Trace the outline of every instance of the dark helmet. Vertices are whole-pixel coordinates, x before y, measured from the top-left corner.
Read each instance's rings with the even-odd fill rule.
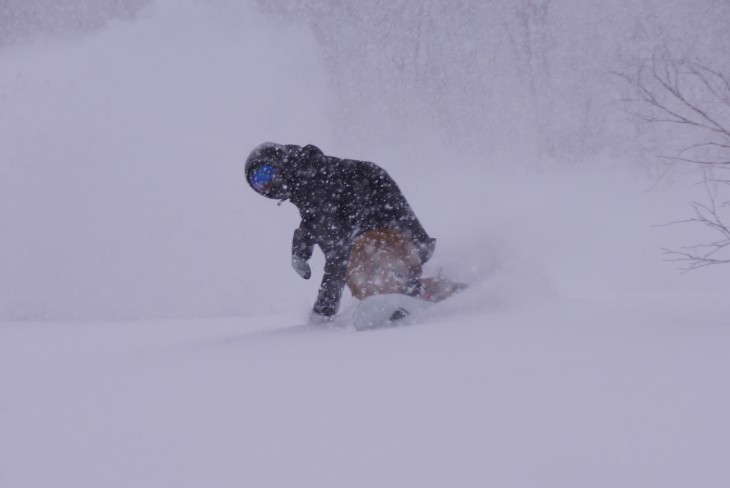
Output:
[[[292,153],[295,146],[287,146],[270,142],[265,142],[254,148],[247,158],[245,166],[246,179],[250,186],[258,193],[268,198],[284,200],[288,198],[291,189],[285,177],[285,173],[289,157]]]

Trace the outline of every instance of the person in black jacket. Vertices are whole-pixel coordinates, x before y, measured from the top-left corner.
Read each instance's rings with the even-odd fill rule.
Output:
[[[440,289],[433,279],[421,279],[422,266],[433,254],[436,240],[427,234],[395,182],[386,171],[373,163],[327,156],[316,146],[284,145],[268,142],[255,147],[246,160],[245,169],[247,182],[259,194],[282,202],[288,200],[298,207],[302,220],[292,239],[292,266],[301,277],[309,280],[311,271],[308,263],[315,245],[319,245],[325,256],[324,274],[312,315],[313,322],[327,320],[337,313],[345,283],[358,299],[381,293],[403,293],[435,301],[454,291]]]

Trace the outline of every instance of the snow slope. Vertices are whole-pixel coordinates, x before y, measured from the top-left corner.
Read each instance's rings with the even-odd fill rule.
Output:
[[[725,487],[730,485],[730,355],[730,276],[721,266],[683,275],[662,259],[661,248],[695,244],[706,237],[690,226],[654,226],[687,216],[687,201],[703,196],[692,180],[657,183],[626,161],[590,160],[579,166],[488,152],[484,147],[447,147],[424,138],[355,152],[334,139],[327,81],[312,34],[255,12],[242,3],[159,0],[130,21],[116,21],[94,35],[40,41],[0,51],[0,487],[372,487]],[[250,148],[265,139],[299,143],[315,142],[328,153],[377,161],[394,176],[439,247],[426,272],[442,272],[471,284],[469,290],[430,310],[416,325],[358,334],[347,322],[357,303],[347,296],[335,327],[304,327],[321,275],[322,255],[313,256],[314,279],[301,281],[289,267],[290,235],[298,220],[295,208],[259,198],[241,181],[242,159]]]
[[[0,481],[8,487],[79,486],[221,486],[363,486],[561,486],[599,486],[723,487],[730,481],[727,453],[730,449],[730,391],[727,387],[728,355],[727,301],[716,295],[608,297],[600,300],[554,300],[508,310],[435,313],[419,325],[359,334],[348,327],[318,330],[285,327],[300,319],[291,313],[242,318],[112,323],[30,323],[2,325],[0,347]],[[450,304],[483,298],[470,290]]]

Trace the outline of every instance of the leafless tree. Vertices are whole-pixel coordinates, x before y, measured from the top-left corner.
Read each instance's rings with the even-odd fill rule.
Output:
[[[707,242],[679,249],[663,249],[668,260],[682,262],[685,272],[712,265],[730,263],[730,199],[727,195],[730,188],[730,75],[699,62],[674,59],[665,54],[654,56],[651,61],[619,75],[630,83],[633,93],[625,99],[634,115],[643,123],[666,126],[666,133],[675,141],[680,141],[674,155],[660,155],[663,160],[693,165],[702,171],[701,185],[705,188],[705,202],[694,201],[690,203],[693,211],[692,217],[670,223],[698,225],[710,229],[714,239]]]
[[[716,238],[712,241],[683,248],[681,250],[663,249],[668,261],[683,262],[683,270],[689,271],[716,264],[730,264],[730,228],[722,216],[727,217],[730,201],[723,201],[719,196],[721,185],[730,185],[730,180],[719,180],[714,178],[711,171],[705,170],[702,184],[706,192],[706,202],[700,202],[694,201],[690,203],[693,210],[693,216],[670,224],[684,223],[699,224],[712,230]]]

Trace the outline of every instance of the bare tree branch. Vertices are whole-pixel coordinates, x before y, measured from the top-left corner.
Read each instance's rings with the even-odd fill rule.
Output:
[[[664,248],[663,251],[666,256],[670,256],[666,261],[677,261],[689,263],[681,269],[686,272],[711,265],[730,263],[730,255],[724,257],[730,249],[730,228],[720,215],[720,209],[730,207],[730,202],[723,202],[718,204],[716,192],[711,185],[717,181],[705,175],[703,183],[707,196],[708,203],[692,202],[690,204],[694,212],[694,217],[665,224],[669,225],[690,223],[702,225],[711,229],[721,237],[712,242],[685,247],[680,251]],[[728,184],[729,180],[721,180],[718,182]],[[723,257],[717,256],[723,253]]]
[[[724,144],[713,142],[706,142],[704,143],[700,143],[691,145],[681,150],[680,154],[690,150],[702,147],[716,147],[724,149],[730,149],[730,144]]]
[[[660,156],[660,158],[665,159],[677,161],[681,161],[699,165],[712,166],[721,166],[730,165],[730,161],[707,161],[696,159],[686,158],[682,157]]]
[[[682,147],[673,155],[660,155],[659,159],[690,164],[702,170],[702,182],[706,195],[703,202],[691,201],[692,216],[686,219],[672,222],[664,225],[692,225],[707,228],[716,238],[708,242],[676,249],[662,249],[668,261],[681,262],[685,272],[713,265],[730,263],[730,198],[721,198],[719,192],[730,185],[730,177],[721,177],[720,172],[730,170],[730,76],[697,62],[673,59],[664,53],[652,57],[651,61],[637,67],[631,71],[617,74],[633,88],[634,94],[620,100],[629,106],[632,113],[640,122],[659,125],[670,124],[678,128],[685,127],[693,132],[687,132],[688,136],[697,140]]]
[[[725,77],[721,73],[695,63],[691,63],[690,70],[700,81],[710,93],[711,93],[720,101],[724,104],[730,106],[730,80]],[[717,88],[710,82],[710,78],[707,74],[711,75],[721,86],[721,88]]]
[[[676,83],[672,86],[666,81],[657,76],[655,72],[655,79],[677,100],[686,108],[701,118],[699,122],[678,115],[681,119],[690,123],[704,127],[724,135],[730,134],[730,132],[713,118],[704,110],[697,105],[689,101],[682,92]],[[671,113],[666,107],[662,106],[661,108]]]

